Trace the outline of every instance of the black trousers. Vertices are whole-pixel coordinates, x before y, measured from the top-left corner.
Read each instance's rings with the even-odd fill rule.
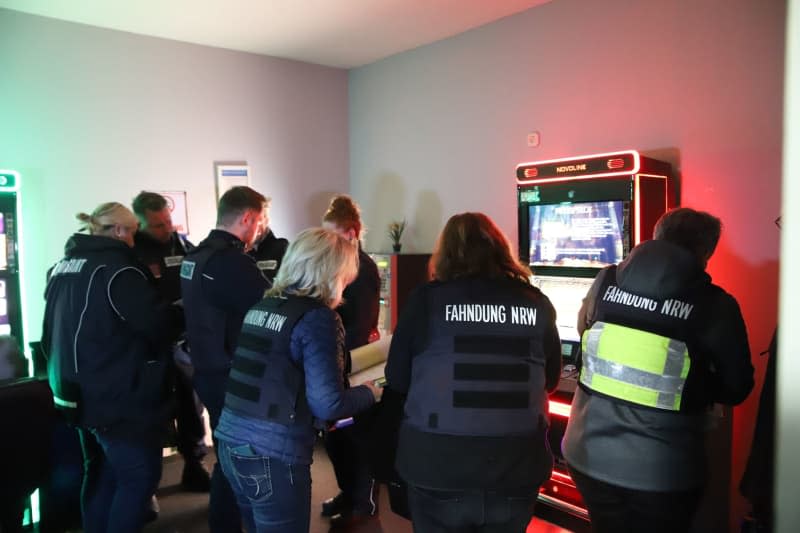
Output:
[[[213,438],[215,454],[218,456],[211,475],[211,486],[209,500],[209,529],[211,533],[238,533],[242,531],[240,511],[237,501],[227,479],[223,473],[220,466],[216,438]],[[195,375],[193,381],[195,390],[208,411],[210,424],[212,431],[217,427],[223,408],[227,381],[227,373]]]
[[[592,530],[596,533],[677,533],[689,531],[694,516],[703,494],[703,488],[689,491],[670,492],[640,491],[615,486],[592,478],[570,468],[570,474],[586,504],[590,515]]]
[[[325,447],[333,467],[338,486],[343,494],[347,505],[352,507],[353,512],[362,515],[375,515],[378,510],[378,486],[374,478],[369,462],[369,436],[364,425],[357,422],[353,425],[325,433],[324,441]]]
[[[408,497],[414,533],[524,533],[533,516],[534,508],[538,493],[536,489],[513,491],[497,491],[471,490],[454,491],[432,490],[408,485]]]
[[[205,427],[202,415],[202,407],[196,397],[191,378],[180,367],[173,360],[169,366],[175,401],[175,418],[177,433],[177,449],[187,462],[203,459],[207,452],[204,441],[205,435]]]

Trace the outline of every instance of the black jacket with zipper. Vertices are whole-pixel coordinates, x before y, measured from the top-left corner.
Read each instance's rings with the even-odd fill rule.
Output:
[[[42,344],[48,359],[49,382],[56,398],[56,403],[76,425],[127,432],[137,432],[145,428],[158,428],[164,413],[164,365],[169,345],[182,329],[182,314],[177,307],[161,303],[149,272],[137,259],[134,251],[122,241],[102,236],[75,234],[67,241],[64,258],[51,269],[45,293],[46,303]]]

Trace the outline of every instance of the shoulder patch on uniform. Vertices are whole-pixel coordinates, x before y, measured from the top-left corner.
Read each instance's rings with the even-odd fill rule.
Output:
[[[180,277],[184,279],[190,280],[192,279],[196,264],[194,261],[184,259],[181,265],[180,273]]]
[[[260,270],[275,270],[277,267],[277,260],[271,259],[273,260],[267,260],[257,261],[257,265]]]
[[[175,267],[180,265],[184,258],[184,255],[174,255],[172,256],[165,256],[164,261],[165,265],[170,268]]]

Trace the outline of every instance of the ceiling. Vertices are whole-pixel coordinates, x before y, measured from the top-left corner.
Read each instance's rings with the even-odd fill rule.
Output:
[[[358,67],[398,53],[440,40],[550,1],[544,0],[133,0],[0,0],[0,7],[47,17],[133,33],[344,68]]]

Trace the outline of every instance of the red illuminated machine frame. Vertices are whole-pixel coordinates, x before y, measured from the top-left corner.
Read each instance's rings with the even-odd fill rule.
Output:
[[[530,211],[537,211],[538,206],[586,202],[620,202],[623,206],[623,258],[637,243],[651,238],[656,221],[666,211],[676,205],[676,193],[673,181],[671,167],[668,163],[642,156],[637,150],[623,151],[524,163],[517,166],[516,172],[518,196],[519,243],[520,258],[535,269],[537,276],[543,275],[566,280],[571,276],[593,278],[600,268],[534,264],[531,247]],[[570,476],[559,448],[570,413],[573,394],[577,384],[577,371],[564,373],[558,390],[549,401],[550,423],[550,446],[556,460],[551,478],[541,486],[539,498],[540,502],[580,518],[589,519],[581,497]],[[564,359],[565,364],[577,364],[577,342],[564,342],[562,353],[573,355]],[[576,309],[580,302],[560,302],[556,293],[550,297],[556,309]]]

